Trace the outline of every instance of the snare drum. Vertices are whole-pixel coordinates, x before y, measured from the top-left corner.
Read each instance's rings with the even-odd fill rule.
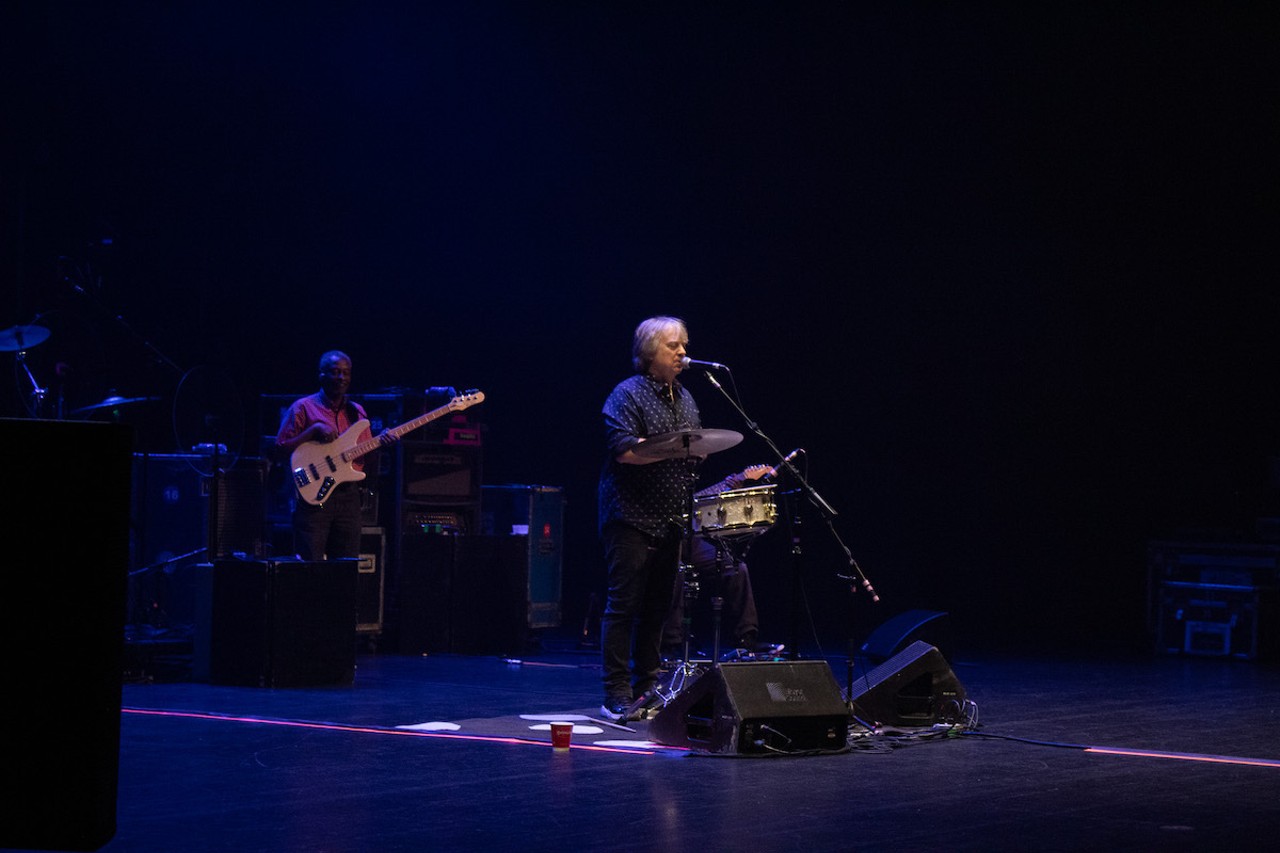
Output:
[[[776,522],[777,512],[774,495],[775,484],[759,487],[726,491],[717,495],[695,499],[693,522],[694,530],[710,537],[724,537],[748,535],[764,532]]]

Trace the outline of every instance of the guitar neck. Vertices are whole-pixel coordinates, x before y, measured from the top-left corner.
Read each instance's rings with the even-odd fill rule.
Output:
[[[395,439],[416,429],[448,413],[453,410],[454,405],[450,403],[384,431],[381,435],[356,445],[341,455],[347,461],[353,461],[383,445],[388,438]]]

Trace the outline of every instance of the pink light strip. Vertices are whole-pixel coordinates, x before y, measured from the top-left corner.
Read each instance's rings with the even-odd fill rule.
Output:
[[[227,722],[237,722],[321,730],[455,740],[516,745],[547,747],[551,745],[549,741],[533,739],[396,729],[286,720],[195,712],[123,707],[122,713],[144,716],[176,717]],[[659,751],[649,747],[623,748],[574,743],[569,747],[574,750],[634,755],[658,755]],[[672,747],[662,751],[673,752],[688,751]]]
[[[1095,747],[1085,747],[1084,752],[1132,757],[1141,757],[1171,759],[1226,764],[1280,768],[1280,760],[1274,760],[1186,753]]]

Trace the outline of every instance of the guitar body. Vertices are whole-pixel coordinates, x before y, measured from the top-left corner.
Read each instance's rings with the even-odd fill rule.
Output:
[[[291,455],[291,467],[293,482],[301,499],[312,505],[322,505],[336,486],[344,482],[364,480],[367,474],[354,468],[355,457],[348,456],[360,444],[359,437],[371,427],[368,419],[361,419],[351,426],[332,442],[325,443],[312,441],[299,445]]]
[[[361,442],[360,437],[370,426],[368,419],[362,419],[351,426],[332,442],[306,442],[296,447],[291,456],[292,477],[298,496],[310,505],[322,505],[336,486],[344,482],[364,480],[365,472],[354,469],[354,462],[366,454],[407,433],[446,414],[463,410],[484,401],[484,393],[472,390],[454,398],[446,405],[385,431],[377,437]]]

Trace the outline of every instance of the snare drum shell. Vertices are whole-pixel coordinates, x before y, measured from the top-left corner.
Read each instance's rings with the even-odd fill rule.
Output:
[[[746,532],[758,532],[771,526],[776,520],[777,512],[774,497],[775,485],[746,489],[730,490],[717,495],[695,500],[693,524],[695,531],[711,536],[733,535]]]

